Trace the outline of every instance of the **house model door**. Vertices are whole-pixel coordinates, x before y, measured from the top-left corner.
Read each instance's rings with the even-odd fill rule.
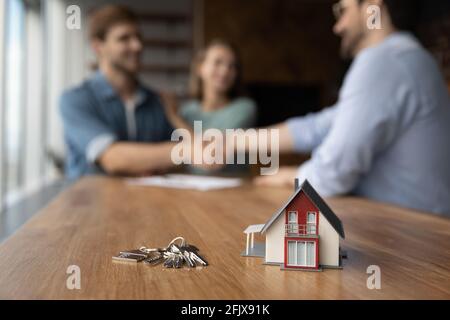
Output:
[[[287,243],[288,248],[287,249],[287,266],[301,267],[316,268],[316,241],[296,240],[288,240]]]

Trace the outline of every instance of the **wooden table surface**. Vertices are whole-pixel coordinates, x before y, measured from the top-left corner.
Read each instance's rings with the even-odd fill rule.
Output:
[[[259,188],[246,184],[240,188],[205,192],[131,186],[120,179],[91,177],[80,180],[29,221],[12,236],[0,245],[0,298],[7,299],[326,299],[450,299],[450,220],[361,199],[348,197],[328,199],[328,203],[344,223],[346,238],[341,245],[348,255],[343,270],[327,269],[321,272],[280,271],[280,267],[262,265],[262,258],[241,258],[240,253],[245,247],[244,229],[250,224],[264,223],[285,201],[293,190],[276,188]],[[130,264],[113,262],[111,257],[119,251],[143,246],[164,246],[175,236],[183,236],[198,247],[210,264],[204,268],[165,269],[160,265],[152,267],[144,264]],[[81,269],[81,290],[70,290],[66,288],[67,267],[75,264]],[[369,265],[378,265],[381,269],[381,289],[368,290],[366,283],[369,276],[365,271]]]

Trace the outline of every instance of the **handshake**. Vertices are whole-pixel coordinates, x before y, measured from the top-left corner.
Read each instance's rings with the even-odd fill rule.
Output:
[[[211,171],[221,170],[225,165],[236,164],[260,164],[266,167],[261,167],[261,175],[272,175],[277,173],[279,168],[279,129],[228,129],[210,128],[203,130],[203,121],[194,121],[193,127],[189,125],[178,115],[176,98],[172,95],[164,93],[161,96],[167,117],[172,124],[176,127],[171,136],[171,141],[178,143],[173,147],[171,154],[172,162],[176,165],[185,164]]]

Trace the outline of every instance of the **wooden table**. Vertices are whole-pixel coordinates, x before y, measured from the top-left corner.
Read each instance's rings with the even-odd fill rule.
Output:
[[[262,299],[450,299],[450,220],[356,198],[334,198],[327,201],[343,222],[346,236],[341,246],[349,253],[342,270],[326,270],[322,272],[306,272],[280,271],[280,267],[262,265],[262,259],[241,257],[240,253],[245,247],[244,228],[253,223],[264,223],[289,196],[293,190],[274,188],[257,188],[248,184],[236,189],[205,192],[131,186],[119,179],[91,177],[80,180],[34,217],[0,246],[0,298],[15,299]],[[144,264],[127,264],[113,262],[111,258],[117,251],[143,246],[163,246],[180,234],[198,247],[211,265],[205,268],[187,269],[165,269],[161,265],[152,267]],[[75,264],[81,269],[81,290],[67,290],[67,267]],[[365,272],[369,265],[378,265],[381,269],[381,289],[368,290],[366,284],[369,275]]]

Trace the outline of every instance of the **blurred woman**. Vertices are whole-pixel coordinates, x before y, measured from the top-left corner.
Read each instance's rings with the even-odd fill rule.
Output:
[[[214,128],[221,130],[253,127],[256,122],[256,104],[249,98],[242,96],[241,87],[242,67],[236,49],[230,44],[222,40],[213,40],[205,49],[198,52],[192,64],[189,93],[192,99],[178,107],[175,99],[171,95],[163,94],[163,101],[166,108],[167,117],[175,128],[186,127],[193,129],[194,121],[201,121],[203,130]],[[249,168],[245,165],[228,165],[219,170],[223,173],[242,173]],[[190,171],[196,173],[206,173],[207,171],[192,167]]]

